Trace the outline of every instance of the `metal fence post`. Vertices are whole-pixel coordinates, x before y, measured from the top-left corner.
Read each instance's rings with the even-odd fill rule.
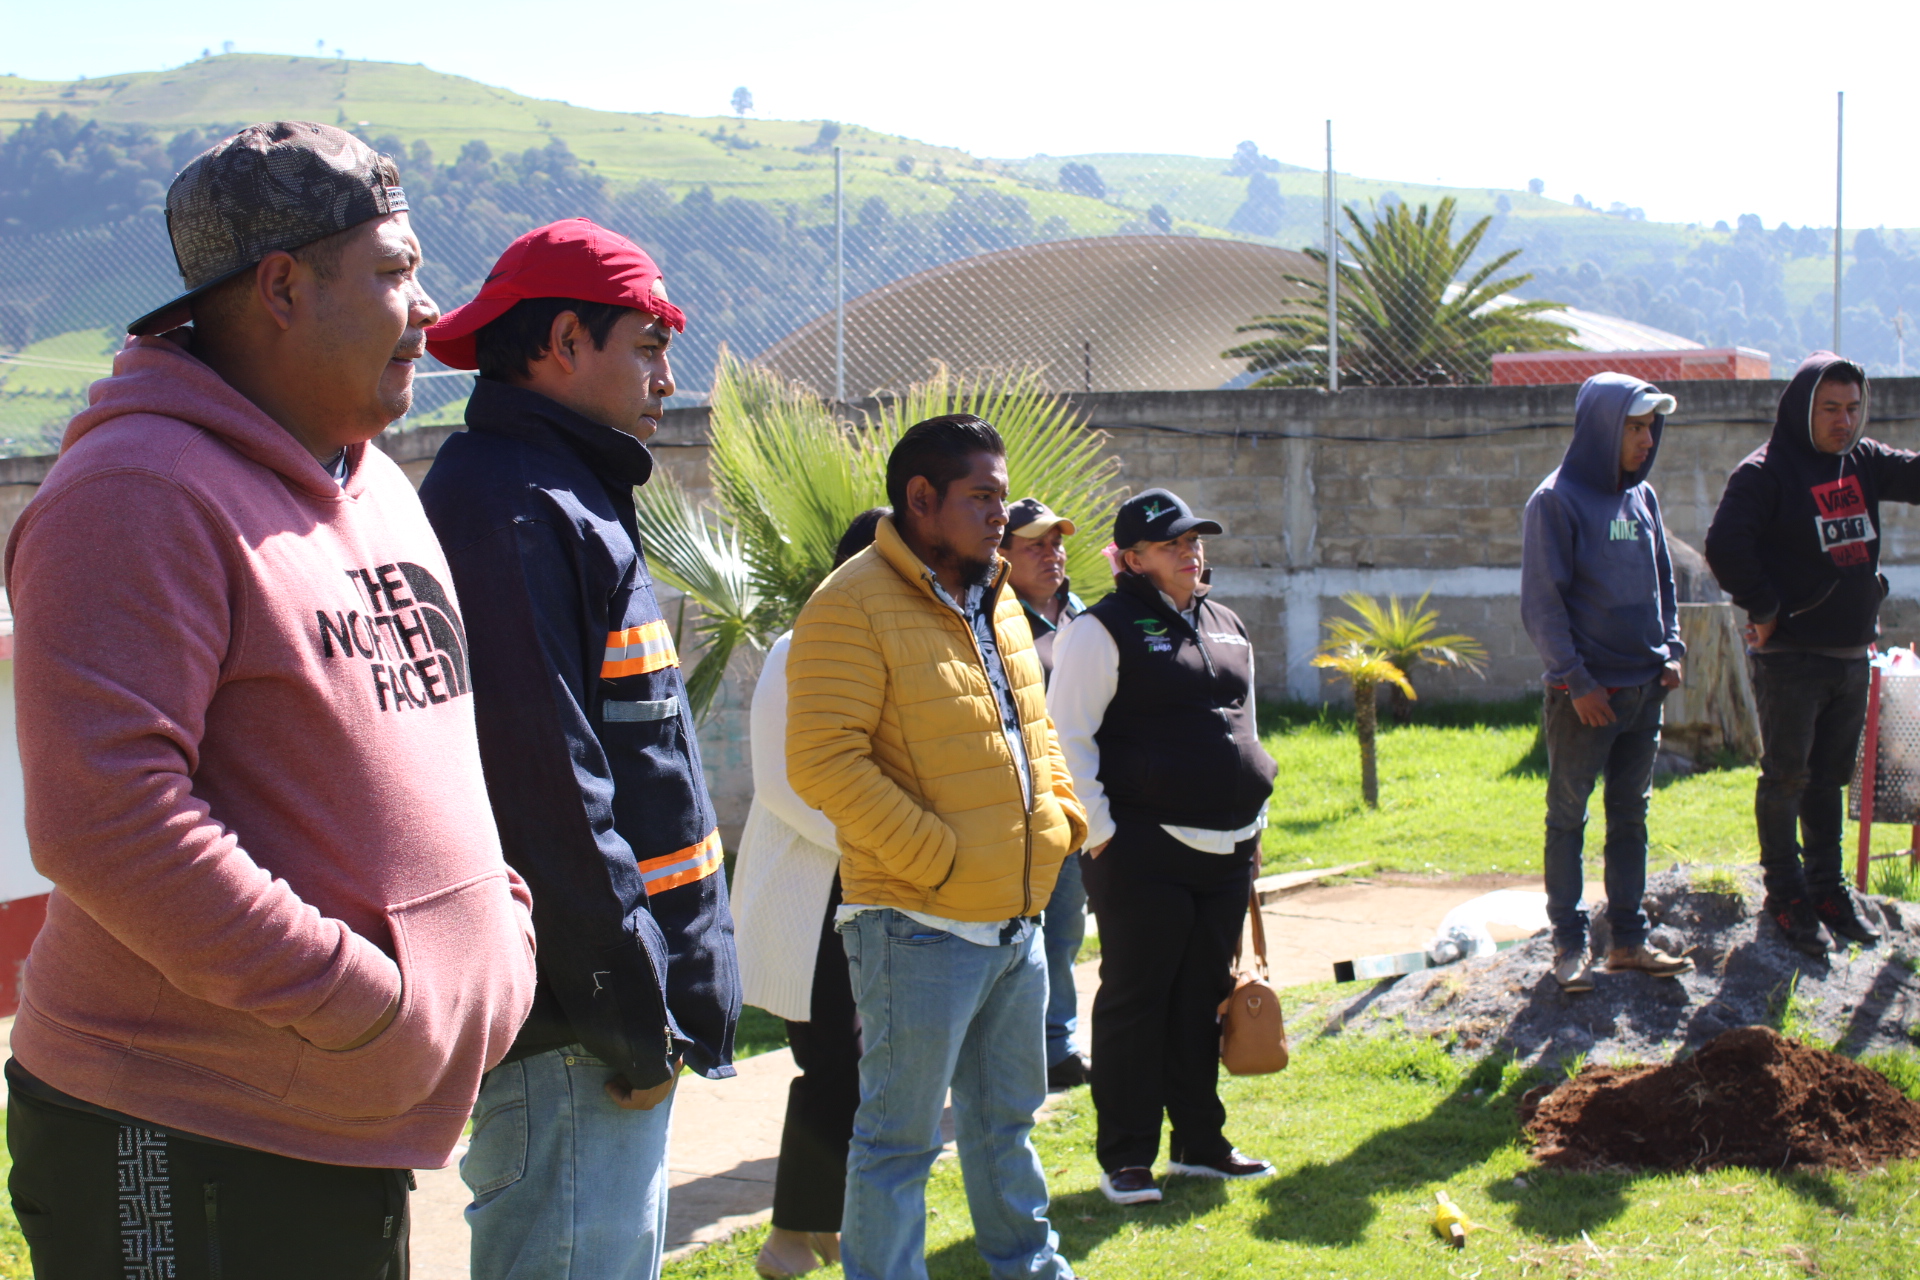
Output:
[[[1328,351],[1327,387],[1329,391],[1339,391],[1338,282],[1338,257],[1336,233],[1337,184],[1333,163],[1331,119],[1326,121],[1325,238],[1327,263],[1327,305]]]
[[[836,404],[844,404],[846,400],[845,377],[845,310],[844,249],[845,241],[843,148],[837,144],[834,148],[835,277],[835,349],[834,396]]]

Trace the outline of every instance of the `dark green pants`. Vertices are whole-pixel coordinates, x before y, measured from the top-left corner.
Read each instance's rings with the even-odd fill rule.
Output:
[[[406,1280],[409,1171],[332,1166],[191,1139],[39,1100],[15,1091],[8,1101],[7,1137],[14,1164],[8,1181],[12,1205],[31,1250],[35,1280]]]

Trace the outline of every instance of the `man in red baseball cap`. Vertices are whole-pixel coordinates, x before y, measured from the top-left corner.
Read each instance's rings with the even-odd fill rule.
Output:
[[[666,1217],[666,1150],[673,1083],[683,1061],[710,1078],[728,1077],[739,993],[721,850],[671,628],[661,613],[637,536],[632,494],[654,467],[646,445],[674,388],[667,351],[684,323],[650,257],[630,241],[583,218],[534,229],[508,246],[477,296],[428,330],[427,349],[448,365],[479,370],[462,432],[444,445],[420,492],[466,607],[472,684],[488,793],[508,861],[530,882],[540,978],[533,1012],[504,1063],[484,1077],[462,1175],[471,1190],[472,1274],[477,1280],[644,1280],[659,1274]]]

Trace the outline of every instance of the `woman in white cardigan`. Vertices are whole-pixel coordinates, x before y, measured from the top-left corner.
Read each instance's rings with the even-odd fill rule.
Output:
[[[837,1263],[848,1147],[859,1099],[859,1030],[845,954],[832,920],[840,899],[837,841],[831,822],[800,799],[788,782],[785,753],[789,632],[773,643],[758,681],[750,709],[750,750],[755,792],[740,843],[731,892],[743,1001],[785,1019],[799,1075],[790,1088],[775,1188],[772,1231],[755,1264],[758,1274],[771,1280],[804,1274],[820,1262]],[[835,568],[871,543],[882,507],[857,516],[836,549]]]

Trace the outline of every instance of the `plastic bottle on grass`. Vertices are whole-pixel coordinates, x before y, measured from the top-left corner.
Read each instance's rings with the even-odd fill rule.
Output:
[[[1465,1247],[1468,1232],[1477,1225],[1469,1221],[1444,1190],[1435,1191],[1436,1208],[1432,1218],[1432,1228],[1444,1241],[1456,1249]]]

